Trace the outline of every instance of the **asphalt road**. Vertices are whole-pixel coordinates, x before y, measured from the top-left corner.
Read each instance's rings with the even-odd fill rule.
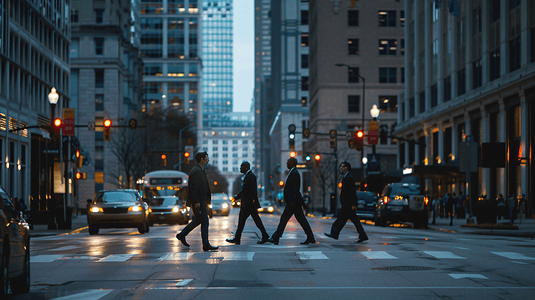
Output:
[[[210,242],[221,247],[217,252],[202,252],[200,228],[194,230],[187,238],[191,246],[188,250],[174,236],[183,225],[159,225],[152,227],[150,233],[141,235],[134,229],[101,229],[99,236],[90,236],[86,229],[74,234],[31,238],[31,293],[8,297],[12,299],[82,299],[86,300],[107,299],[351,299],[359,298],[379,299],[532,299],[535,292],[535,240],[527,238],[473,235],[398,227],[377,227],[364,224],[370,240],[362,244],[354,244],[357,234],[352,223],[348,223],[337,240],[326,238],[323,233],[328,232],[333,220],[309,218],[318,243],[313,245],[299,245],[307,238],[293,217],[278,245],[257,245],[259,232],[250,219],[246,225],[241,245],[233,245],[225,242],[235,229],[238,209],[234,209],[229,217],[214,216],[210,221]],[[262,218],[269,234],[273,233],[278,223],[279,215],[262,214]]]

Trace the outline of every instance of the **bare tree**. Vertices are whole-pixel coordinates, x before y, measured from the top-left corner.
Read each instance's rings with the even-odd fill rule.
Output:
[[[127,128],[114,128],[114,133],[110,142],[111,150],[117,159],[118,168],[109,173],[108,178],[112,180],[115,184],[121,188],[133,188],[134,186],[135,178],[142,177],[143,167],[143,145],[141,137],[136,130],[134,130]]]

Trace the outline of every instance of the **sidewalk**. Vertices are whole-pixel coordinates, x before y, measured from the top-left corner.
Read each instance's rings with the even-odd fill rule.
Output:
[[[463,227],[460,225],[466,225],[467,223],[466,219],[460,219],[454,218],[452,227],[450,224],[450,218],[436,218],[436,224],[432,224],[432,217],[429,221],[429,229],[433,230],[456,233],[476,234],[485,235],[507,236],[520,237],[535,238],[535,219],[524,219],[520,220],[518,219],[514,221],[514,225],[518,227],[518,229],[496,229],[478,228],[476,223],[474,227]],[[509,220],[502,219],[497,221],[497,224],[509,224]]]
[[[29,231],[31,238],[38,237],[57,235],[63,235],[75,233],[79,232],[87,228],[87,219],[86,215],[82,215],[78,216],[72,215],[72,229],[47,230],[48,225],[33,225],[34,229]]]

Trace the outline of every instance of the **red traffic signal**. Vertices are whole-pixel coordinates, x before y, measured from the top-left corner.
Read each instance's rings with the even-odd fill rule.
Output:
[[[354,136],[355,141],[356,141],[354,146],[357,151],[362,151],[363,147],[363,143],[364,131],[362,130],[357,130],[359,131],[355,131]]]
[[[185,163],[188,164],[189,164],[190,160],[190,158],[191,154],[188,152],[184,152]]]
[[[161,155],[162,165],[162,166],[166,166],[166,156],[167,155],[163,154]]]
[[[112,123],[111,120],[107,119],[106,119],[103,124],[104,126],[108,128],[111,127]]]
[[[161,157],[162,160],[165,160],[166,159],[166,155],[164,154],[162,154]]]
[[[319,166],[319,163],[321,159],[321,155],[317,154],[316,156],[315,154],[315,166]]]
[[[57,128],[61,128],[62,126],[62,120],[60,118],[56,118],[53,123],[54,127]]]
[[[282,187],[284,186],[284,181],[280,180],[282,181],[279,181],[279,186]]]
[[[112,125],[112,124],[111,120],[107,119],[103,122],[104,128],[104,140],[108,141],[111,140],[111,135],[110,128]]]
[[[364,132],[361,130],[357,130],[359,131],[355,131],[354,138],[357,139],[363,139],[364,135]]]
[[[296,156],[296,152],[295,151],[291,151],[290,153],[290,157],[295,158]]]

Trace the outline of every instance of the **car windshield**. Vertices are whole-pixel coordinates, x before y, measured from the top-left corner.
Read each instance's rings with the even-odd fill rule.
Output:
[[[375,194],[371,192],[357,192],[357,196],[358,200],[363,200],[368,203],[374,202],[377,201],[378,196],[377,198],[376,194]]]
[[[220,198],[216,198],[211,200],[213,202],[225,202],[228,200]]]
[[[120,202],[135,202],[137,201],[137,197],[132,193],[124,192],[105,192],[97,195],[94,202],[99,203]]]
[[[390,196],[399,195],[419,195],[421,194],[419,185],[404,185],[402,186],[392,186],[392,190],[391,191]]]
[[[177,205],[178,203],[178,199],[176,198],[155,198],[150,200],[150,205],[153,206],[168,206]]]

